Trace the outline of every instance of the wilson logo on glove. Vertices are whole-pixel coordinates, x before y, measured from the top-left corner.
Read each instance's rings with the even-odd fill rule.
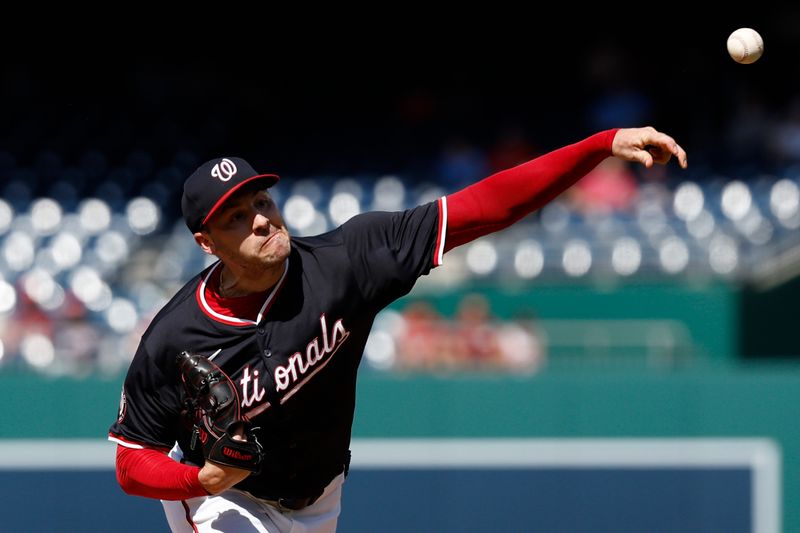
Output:
[[[253,456],[249,454],[244,454],[236,450],[227,447],[223,447],[222,451],[223,455],[230,457],[237,460],[244,461],[248,461],[252,460]]]

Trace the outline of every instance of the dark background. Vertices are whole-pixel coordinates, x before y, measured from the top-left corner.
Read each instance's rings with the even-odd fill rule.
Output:
[[[636,116],[675,136],[686,148],[698,172],[731,163],[726,135],[741,103],[755,97],[776,114],[783,113],[797,93],[800,60],[800,8],[788,5],[762,6],[745,14],[725,14],[709,7],[706,14],[675,5],[645,9],[631,5],[606,6],[594,12],[568,5],[560,12],[531,5],[520,11],[498,7],[433,15],[411,6],[401,13],[364,10],[350,18],[309,11],[310,22],[226,12],[202,21],[167,23],[155,28],[156,14],[146,23],[130,20],[124,32],[116,26],[93,27],[91,32],[64,27],[36,35],[46,43],[43,49],[12,41],[6,49],[7,64],[0,94],[1,147],[20,165],[34,165],[44,150],[56,153],[64,164],[78,161],[88,150],[97,149],[107,155],[111,164],[140,149],[166,164],[180,153],[192,160],[205,160],[223,153],[243,156],[265,170],[295,175],[399,172],[421,179],[435,173],[434,160],[448,141],[456,138],[487,149],[508,131],[521,132],[538,153],[578,139],[606,125],[590,120],[591,105],[613,88],[626,87],[650,101],[645,113]],[[726,54],[726,36],[742,25],[758,29],[765,41],[765,54],[756,65],[738,65]],[[638,126],[621,114],[619,126]]]

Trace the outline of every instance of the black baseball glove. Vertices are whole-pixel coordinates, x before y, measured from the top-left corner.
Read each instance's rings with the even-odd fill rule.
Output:
[[[264,453],[249,419],[241,414],[239,397],[235,385],[220,367],[204,356],[184,351],[179,354],[176,361],[184,388],[186,414],[194,425],[190,448],[195,449],[199,440],[202,446],[205,459],[218,464],[259,472],[264,458]]]

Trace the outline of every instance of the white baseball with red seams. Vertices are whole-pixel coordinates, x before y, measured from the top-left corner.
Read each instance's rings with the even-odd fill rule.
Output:
[[[746,64],[750,64],[755,62],[762,56],[764,49],[763,39],[758,32],[751,28],[739,28],[730,35],[727,41],[727,49],[729,54],[737,63]]]

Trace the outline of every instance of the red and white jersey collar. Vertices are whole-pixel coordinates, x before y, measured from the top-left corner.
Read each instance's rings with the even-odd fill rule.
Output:
[[[236,298],[225,298],[219,295],[219,281],[222,263],[217,261],[197,286],[196,296],[198,304],[205,314],[216,321],[229,325],[241,326],[256,325],[262,321],[284,284],[290,263],[287,257],[284,264],[284,270],[279,280],[271,290]],[[251,318],[242,318],[255,316],[255,321]]]

